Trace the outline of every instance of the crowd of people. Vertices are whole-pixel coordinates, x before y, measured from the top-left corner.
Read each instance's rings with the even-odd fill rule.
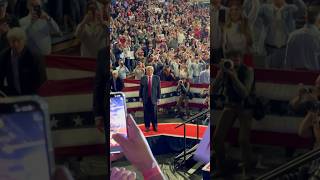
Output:
[[[79,23],[78,27],[74,27],[73,33],[80,41],[81,45],[80,52],[81,56],[96,58],[100,49],[106,46],[107,28],[107,1],[88,0],[80,1],[74,4],[70,1],[48,1],[36,0],[16,1],[0,0],[0,91],[8,96],[15,95],[25,95],[36,94],[41,85],[45,82],[46,78],[45,56],[52,54],[53,40],[54,37],[62,37],[63,33],[60,28],[64,26],[60,21],[59,11],[61,8],[65,11],[72,13],[71,8],[64,9],[62,7],[55,12],[51,12],[52,3],[58,5],[62,3],[70,8],[73,4],[76,8],[77,3],[83,2],[81,13],[77,12],[77,16],[73,18],[73,22]]]
[[[184,78],[193,83],[204,83],[209,84],[210,75],[208,66],[210,62],[209,45],[210,45],[209,38],[210,25],[209,6],[204,6],[200,4],[196,4],[186,1],[154,1],[117,1],[112,4],[110,29],[111,33],[111,65],[112,70],[118,70],[121,79],[131,76],[138,80],[145,74],[145,66],[154,66],[154,74],[160,76],[161,81],[177,81]]]
[[[216,171],[214,173],[214,177],[225,177],[230,175],[230,170],[235,168],[242,168],[250,175],[255,166],[255,161],[251,150],[250,135],[253,119],[258,119],[257,114],[257,108],[259,104],[259,100],[256,96],[254,70],[254,56],[259,55],[265,55],[267,64],[266,67],[288,69],[319,70],[319,52],[320,38],[319,33],[320,11],[314,6],[306,6],[305,2],[301,0],[297,0],[289,2],[282,0],[273,0],[269,2],[256,0],[232,1],[213,0],[211,14],[213,30],[211,38],[212,52],[212,59],[216,64],[220,64],[218,72],[213,81],[212,88],[212,94],[216,94],[216,98],[223,97],[223,103],[221,115],[217,120],[214,133],[212,138]],[[300,108],[305,109],[306,118],[301,122],[298,134],[306,138],[312,136],[316,138],[315,148],[319,147],[318,143],[319,131],[319,123],[317,116],[319,109],[318,101],[319,83],[319,77],[315,88],[309,89],[302,87],[299,91],[299,95],[291,103],[292,108],[295,112]],[[238,137],[241,154],[241,161],[238,165],[234,165],[228,158],[225,144],[229,131],[234,125],[235,121],[239,121],[239,133]],[[316,160],[310,168],[310,172],[306,175],[310,178],[319,172],[318,160]],[[304,17],[305,25],[300,29],[296,29],[297,21],[299,17]]]
[[[235,50],[241,51],[245,58],[245,63],[253,67],[254,57],[265,57],[256,61],[264,59],[264,66],[267,68],[290,69],[316,70],[320,69],[319,63],[320,41],[319,31],[320,27],[319,4],[312,1],[295,0],[291,1],[281,0],[264,1],[256,0],[250,0],[238,1],[230,1],[214,0],[212,4],[212,9],[211,16],[213,19],[213,24],[214,28],[212,37],[213,59],[215,63],[219,63],[220,59],[224,57],[227,52]],[[301,29],[297,29],[297,25],[301,18],[305,24]]]

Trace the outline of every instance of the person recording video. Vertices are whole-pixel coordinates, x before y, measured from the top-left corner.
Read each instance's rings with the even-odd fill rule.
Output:
[[[244,104],[251,93],[254,80],[254,74],[252,69],[243,64],[242,59],[243,58],[241,53],[237,51],[231,51],[226,55],[230,60],[222,60],[220,69],[214,82],[213,83],[212,91],[215,95],[219,91],[226,99],[221,116],[218,120],[213,140],[213,147],[216,153],[216,166],[217,170],[214,176],[227,176],[228,164],[226,158],[224,144],[229,131],[232,127],[236,119],[238,119],[240,124],[239,137],[239,142],[242,154],[242,161],[244,168],[249,169],[251,162],[251,154],[250,135],[252,116],[252,110]]]
[[[177,104],[178,116],[181,117],[183,117],[184,113],[182,112],[183,106],[182,108],[182,103],[184,106],[186,111],[186,115],[189,116],[189,96],[188,96],[190,93],[190,84],[187,80],[187,79],[183,77],[184,78],[180,78],[182,79],[178,81],[177,91],[180,95]]]

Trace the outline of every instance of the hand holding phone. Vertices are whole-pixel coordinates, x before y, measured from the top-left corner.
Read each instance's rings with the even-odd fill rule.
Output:
[[[121,145],[123,152],[125,156],[140,172],[144,172],[146,170],[158,165],[154,157],[148,144],[146,139],[141,131],[138,127],[135,121],[131,115],[128,115],[127,119],[128,125],[128,136],[126,137],[121,134],[115,134],[114,133],[113,138],[117,143]]]
[[[24,180],[27,176],[30,179],[50,179],[54,168],[54,163],[52,153],[52,147],[50,142],[48,115],[45,103],[36,98],[22,97],[20,98],[4,98],[0,100],[0,132],[1,136],[0,145],[0,173],[0,179],[11,179]]]
[[[124,94],[120,92],[110,93],[110,152],[111,154],[115,153],[119,153],[123,150],[122,149],[118,143],[114,140],[112,136],[115,134],[120,134],[124,136],[125,137],[127,137],[128,133],[127,132],[127,122],[126,103],[126,99]]]

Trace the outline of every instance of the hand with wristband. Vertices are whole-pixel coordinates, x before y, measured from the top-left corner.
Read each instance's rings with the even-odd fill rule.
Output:
[[[128,115],[128,137],[124,137],[122,134],[117,134],[113,135],[113,139],[118,143],[119,143],[127,160],[131,162],[143,175],[145,180],[165,180],[164,176],[161,171],[157,162],[154,157],[148,144],[144,136],[131,115]],[[113,160],[120,158],[122,154],[118,154],[116,155],[112,155],[110,159]]]

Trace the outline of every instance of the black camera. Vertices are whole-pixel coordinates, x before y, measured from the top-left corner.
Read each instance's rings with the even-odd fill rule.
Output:
[[[223,59],[221,63],[221,68],[223,71],[230,70],[234,68],[234,64],[232,60],[228,59]]]

